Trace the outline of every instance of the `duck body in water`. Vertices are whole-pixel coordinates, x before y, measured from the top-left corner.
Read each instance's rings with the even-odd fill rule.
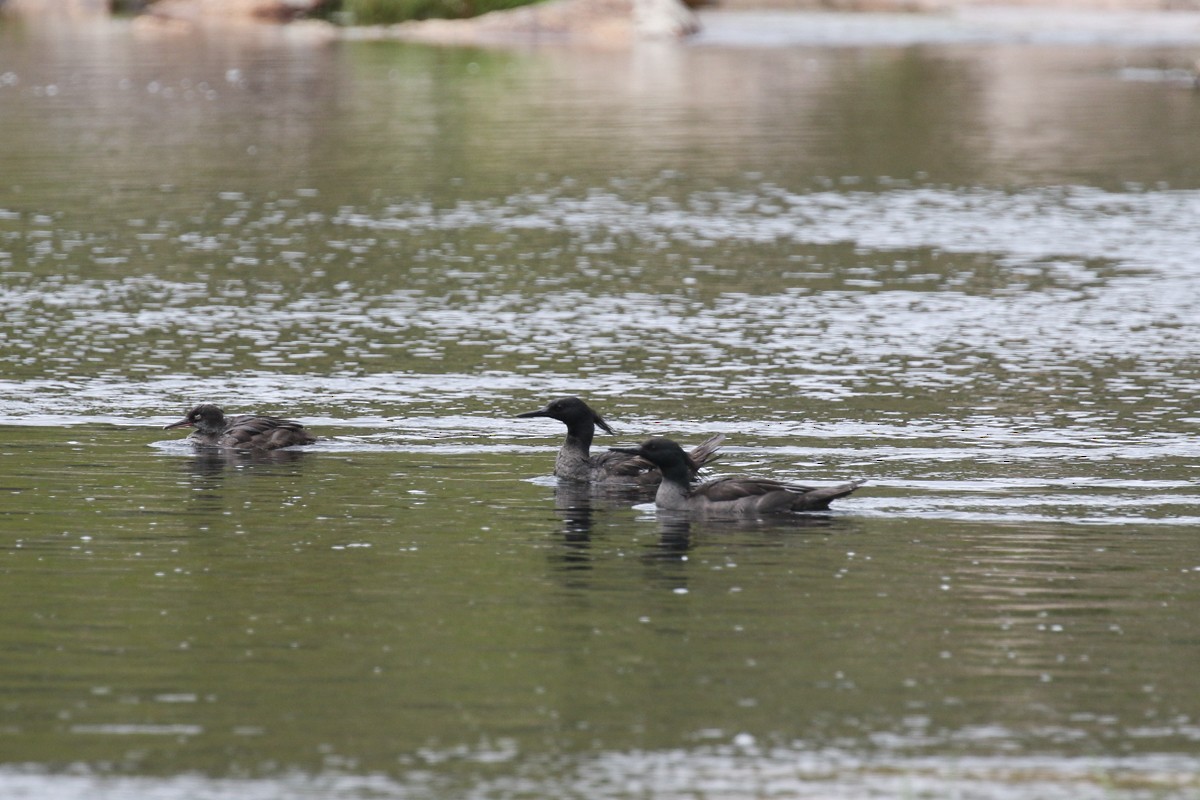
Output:
[[[653,437],[636,448],[613,448],[613,452],[640,457],[656,465],[664,477],[656,493],[655,502],[659,508],[712,516],[749,518],[799,511],[827,510],[833,500],[848,496],[865,482],[855,481],[832,486],[814,487],[754,477],[726,477],[695,484],[693,465],[688,454],[673,440]]]
[[[221,408],[212,404],[200,404],[188,411],[183,420],[164,426],[164,430],[190,426],[195,429],[187,439],[197,446],[240,449],[273,450],[290,446],[311,444],[317,439],[299,422],[269,416],[249,415],[225,416]]]
[[[552,401],[540,410],[517,414],[518,418],[546,417],[563,422],[567,428],[566,438],[556,457],[554,475],[561,479],[592,483],[634,484],[646,487],[655,487],[662,481],[662,474],[654,464],[639,456],[613,450],[591,455],[590,449],[597,427],[609,434],[615,433],[604,419],[581,399],[576,397],[564,397]],[[715,458],[723,436],[716,434],[695,447],[689,454],[689,462],[696,472]]]

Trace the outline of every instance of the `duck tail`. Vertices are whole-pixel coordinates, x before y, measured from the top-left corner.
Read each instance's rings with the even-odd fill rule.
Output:
[[[859,480],[851,482],[832,486],[815,488],[798,496],[793,504],[793,510],[824,510],[829,508],[831,502],[837,499],[848,496],[867,481]]]

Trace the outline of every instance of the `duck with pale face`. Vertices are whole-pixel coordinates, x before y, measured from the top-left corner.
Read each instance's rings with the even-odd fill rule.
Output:
[[[197,446],[236,449],[272,450],[315,442],[316,438],[299,422],[269,416],[249,415],[225,416],[221,408],[213,404],[200,404],[189,410],[182,420],[166,425],[164,430],[191,426],[194,430],[187,439]]]

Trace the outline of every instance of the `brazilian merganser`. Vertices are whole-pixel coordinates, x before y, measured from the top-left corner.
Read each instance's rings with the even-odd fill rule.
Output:
[[[637,456],[611,450],[595,455],[590,455],[590,447],[597,427],[610,434],[615,433],[601,416],[578,397],[564,397],[552,401],[540,410],[517,414],[518,418],[548,417],[564,423],[567,427],[566,438],[556,458],[554,473],[557,478],[592,483],[633,483],[648,487],[658,486],[662,478],[659,469],[646,460]],[[689,455],[690,462],[697,471],[715,458],[723,436],[719,434],[707,439],[693,449]]]
[[[832,501],[849,495],[866,481],[855,481],[832,486],[814,487],[782,482],[770,479],[746,477],[724,477],[694,485],[695,465],[690,456],[674,441],[664,438],[651,438],[635,448],[611,448],[610,452],[642,458],[660,468],[663,478],[655,497],[656,506],[668,510],[693,512],[711,516],[755,517],[795,511],[826,510]]]

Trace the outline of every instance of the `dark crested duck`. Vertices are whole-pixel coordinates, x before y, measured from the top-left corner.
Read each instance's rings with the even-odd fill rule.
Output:
[[[543,409],[517,414],[518,418],[545,417],[563,422],[567,428],[566,438],[556,457],[554,473],[557,478],[592,483],[633,483],[648,487],[658,486],[663,476],[655,465],[637,455],[611,450],[595,455],[590,454],[590,447],[597,427],[609,434],[615,433],[601,416],[578,397],[564,397],[549,402]],[[707,439],[690,451],[689,462],[695,472],[713,460],[724,436],[718,434]]]
[[[661,472],[663,477],[654,501],[659,508],[716,516],[739,517],[756,517],[796,511],[826,510],[833,500],[850,495],[865,481],[858,481],[823,487],[813,487],[760,478],[744,477],[717,478],[700,484],[694,484],[695,465],[689,455],[674,441],[664,438],[651,438],[635,448],[612,448],[610,452],[642,458],[654,464]]]

